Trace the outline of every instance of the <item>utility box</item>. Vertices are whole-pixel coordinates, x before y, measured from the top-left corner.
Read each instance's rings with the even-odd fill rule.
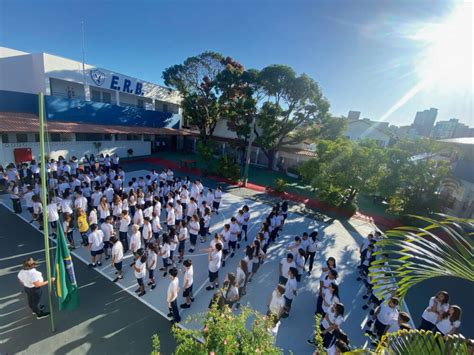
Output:
[[[15,148],[14,151],[14,158],[16,163],[28,162],[32,160],[32,152],[31,148]]]

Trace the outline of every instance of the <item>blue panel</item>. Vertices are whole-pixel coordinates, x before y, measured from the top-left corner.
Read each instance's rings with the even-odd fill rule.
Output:
[[[22,93],[18,92],[0,90],[0,111],[7,112],[20,112],[38,114],[38,96],[35,94]]]
[[[69,99],[52,96],[45,96],[45,102],[47,116],[49,120],[67,121],[92,124],[111,125],[137,126],[159,128],[179,128],[180,115],[174,114],[147,110],[135,107],[121,106],[74,99]]]

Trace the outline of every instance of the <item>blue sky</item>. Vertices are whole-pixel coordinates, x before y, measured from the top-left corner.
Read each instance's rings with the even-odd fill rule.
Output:
[[[442,90],[436,87],[423,87],[406,100],[399,100],[420,82],[420,56],[428,45],[424,42],[414,41],[408,32],[426,23],[441,22],[459,2],[448,1],[320,0],[268,1],[123,1],[46,1],[0,0],[0,45],[32,52],[46,52],[74,59],[81,60],[81,44],[80,21],[84,18],[86,42],[86,62],[153,82],[162,83],[161,74],[164,68],[183,61],[187,57],[209,49],[231,56],[249,68],[261,68],[274,63],[291,65],[298,73],[305,72],[317,81],[331,104],[331,112],[336,115],[345,115],[350,109],[362,111],[362,116],[377,120],[384,119],[398,125],[411,124],[416,111],[432,107],[439,108],[438,121],[455,117],[474,127],[472,80],[467,81],[469,87],[461,92]],[[472,32],[464,44],[472,64]],[[472,65],[463,76],[472,78]]]

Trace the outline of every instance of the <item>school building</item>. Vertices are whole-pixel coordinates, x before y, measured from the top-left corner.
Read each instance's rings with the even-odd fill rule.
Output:
[[[193,127],[183,128],[179,93],[168,88],[104,68],[46,53],[29,53],[0,46],[0,165],[39,157],[38,93],[45,94],[45,107],[49,143],[46,148],[51,158],[57,158],[60,154],[66,158],[74,156],[80,158],[85,154],[117,154],[121,157],[134,156],[145,156],[161,150],[180,150],[195,151],[198,134]],[[287,147],[278,152],[275,164],[279,162],[288,167],[314,156],[314,150],[305,143],[297,146]],[[217,153],[229,153],[231,140],[235,139],[234,133],[228,130],[226,121],[221,121],[215,131],[215,140],[219,143]],[[266,158],[256,145],[252,150],[252,164],[266,165]]]

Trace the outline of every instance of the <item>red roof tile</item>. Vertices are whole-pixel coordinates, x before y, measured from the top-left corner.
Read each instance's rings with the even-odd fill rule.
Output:
[[[134,127],[128,126],[110,126],[95,124],[86,124],[73,122],[55,121],[48,121],[46,128],[50,133],[94,133],[117,134],[146,134],[169,135],[191,135],[190,131],[167,128]],[[39,132],[39,119],[37,115],[29,113],[0,112],[0,132],[5,133],[14,133]]]

